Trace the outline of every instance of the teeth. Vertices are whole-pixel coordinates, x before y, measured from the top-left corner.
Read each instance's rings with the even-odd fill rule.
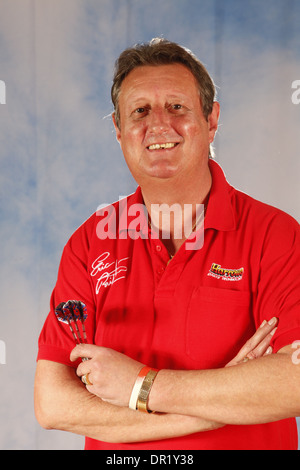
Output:
[[[148,147],[150,150],[167,149],[175,147],[176,143],[166,143],[162,144],[155,144],[151,145]]]

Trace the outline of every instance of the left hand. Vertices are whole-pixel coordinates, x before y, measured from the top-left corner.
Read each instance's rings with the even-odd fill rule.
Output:
[[[73,349],[70,356],[72,362],[86,356],[89,360],[82,362],[77,369],[77,374],[80,378],[84,375],[89,373],[88,377],[92,385],[86,385],[87,390],[110,404],[128,407],[131,394],[135,381],[144,364],[141,363],[121,353],[111,349],[90,344],[80,344]],[[274,319],[274,323],[271,325],[265,321],[256,332],[245,344],[234,358],[224,367],[229,367],[241,364],[244,358],[255,359],[270,354],[270,343],[277,326],[277,319]]]
[[[73,349],[70,356],[71,361],[75,361],[80,358],[87,357],[89,360],[82,362],[78,367],[76,372],[80,379],[83,375],[88,374],[89,381],[94,385],[86,385],[87,390],[110,404],[128,407],[133,386],[138,375],[144,364],[134,360],[123,354],[111,349],[90,344],[80,344]]]

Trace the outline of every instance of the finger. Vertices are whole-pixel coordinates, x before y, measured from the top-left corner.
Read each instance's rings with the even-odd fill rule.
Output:
[[[267,356],[273,353],[273,348],[270,346],[269,346],[263,356]]]
[[[267,351],[269,349],[272,338],[275,333],[277,328],[274,328],[259,344],[259,345],[247,354],[247,357],[251,359],[256,359],[254,358],[262,357]]]
[[[87,361],[85,362],[81,362],[77,368],[76,371],[77,376],[80,377],[81,377],[86,374],[91,373],[91,365],[88,363],[91,361]]]
[[[70,356],[70,360],[73,362],[80,358],[89,358],[89,359],[93,358],[97,351],[99,347],[95,345],[89,344],[79,344],[72,350]]]
[[[266,351],[262,351],[259,353],[254,353],[252,356],[251,351],[248,355],[241,357],[237,357],[235,358],[226,365],[225,367],[229,367],[246,362],[249,360],[254,359],[260,357],[271,355],[273,352],[273,348],[270,346],[269,346],[264,350]]]
[[[260,352],[261,355],[265,353],[270,343],[272,336],[268,336],[276,331],[276,327],[278,320],[275,316],[268,322],[264,321],[260,326],[253,336],[248,340],[238,353],[225,367],[233,366],[240,363],[244,361],[245,358],[253,358],[250,353],[262,343],[262,347],[256,351],[256,358]]]
[[[262,350],[266,344],[268,343],[267,349],[269,345],[271,338],[269,335],[274,329],[278,321],[277,317],[273,317],[269,322],[263,322],[256,332],[245,344],[241,349],[235,359],[237,362],[241,361],[245,357],[262,343]]]
[[[246,349],[253,350],[262,343],[264,343],[269,334],[273,331],[277,324],[278,320],[275,316],[268,322],[264,321],[253,336],[246,344]]]
[[[86,388],[90,393],[95,394],[94,391],[94,386],[92,385],[86,385]]]

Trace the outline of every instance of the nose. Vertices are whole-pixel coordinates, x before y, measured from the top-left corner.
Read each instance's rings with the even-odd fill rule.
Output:
[[[168,114],[167,110],[162,108],[153,108],[149,114],[148,117],[147,124],[148,132],[155,134],[160,134],[166,132],[170,129],[170,117]]]

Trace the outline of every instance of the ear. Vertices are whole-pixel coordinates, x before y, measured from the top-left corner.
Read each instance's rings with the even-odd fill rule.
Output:
[[[212,143],[213,141],[218,128],[218,124],[220,112],[220,105],[216,100],[213,104],[213,108],[211,113],[208,117],[209,135],[209,142]]]
[[[112,113],[112,118],[116,133],[116,138],[119,144],[121,143],[121,131],[116,123],[115,112]]]

